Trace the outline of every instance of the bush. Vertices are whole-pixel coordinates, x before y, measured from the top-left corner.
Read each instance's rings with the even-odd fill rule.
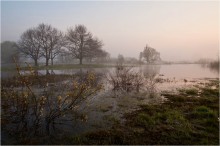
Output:
[[[30,69],[29,75],[21,74],[18,64],[17,66],[18,75],[16,78],[16,88],[7,86],[1,86],[2,106],[2,119],[8,121],[4,126],[4,130],[19,136],[21,138],[25,138],[34,136],[38,134],[46,134],[50,135],[56,124],[56,121],[60,119],[69,114],[73,115],[79,109],[79,105],[88,98],[95,94],[102,89],[102,85],[96,81],[98,79],[94,73],[87,72],[80,80],[76,77],[70,78],[69,82],[66,83],[62,82],[56,83],[56,85],[50,86],[51,77],[50,75],[40,76],[36,74]],[[75,114],[75,117],[72,116],[71,118],[84,118],[78,114]],[[36,79],[40,81],[34,84],[32,79],[34,80]],[[40,86],[36,86],[39,82]],[[8,85],[7,83],[2,85]]]
[[[144,79],[140,72],[135,72],[131,69],[133,68],[125,67],[121,64],[117,64],[114,74],[109,74],[107,78],[109,82],[113,87],[113,90],[122,90],[128,92],[135,90],[138,92],[143,85],[144,81],[143,79]]]

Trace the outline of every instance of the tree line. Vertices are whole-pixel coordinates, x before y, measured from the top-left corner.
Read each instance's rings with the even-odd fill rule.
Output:
[[[14,59],[19,60],[19,52],[17,48],[17,44],[15,42],[9,41],[5,41],[1,43],[1,63],[11,63],[13,62],[13,58],[16,58]]]
[[[92,33],[88,31],[84,25],[77,25],[73,28],[69,28],[65,34],[56,28],[50,25],[41,23],[36,27],[31,28],[27,30],[21,35],[17,45],[19,52],[26,57],[31,58],[34,62],[35,66],[38,66],[38,62],[40,58],[44,58],[46,62],[45,63],[47,67],[50,61],[52,66],[54,61],[54,60],[58,55],[63,56],[68,55],[79,60],[79,64],[83,64],[83,59],[87,59],[91,60],[98,57],[108,57],[109,53],[102,49],[104,43],[96,37],[94,37]]]
[[[117,60],[111,58],[109,53],[102,49],[104,43],[96,37],[90,32],[87,29],[84,25],[77,25],[74,27],[70,28],[64,33],[52,26],[47,24],[42,23],[35,27],[28,29],[22,33],[17,43],[8,41],[1,43],[1,47],[2,57],[2,62],[12,62],[12,56],[18,60],[20,55],[19,54],[26,58],[28,58],[34,61],[35,66],[39,66],[39,60],[43,58],[45,61],[45,65],[48,66],[49,64],[53,65],[55,59],[65,63],[73,61],[73,59],[79,60],[79,64],[83,64],[83,60],[86,60],[88,62],[92,62],[94,59],[99,62],[103,62],[103,60],[108,61],[109,63],[113,62],[122,63],[143,63],[144,60],[147,63],[152,63],[156,62],[161,61],[160,54],[153,48],[147,45],[146,46],[139,56],[139,61],[135,58],[129,58],[125,59],[123,55],[119,54]]]

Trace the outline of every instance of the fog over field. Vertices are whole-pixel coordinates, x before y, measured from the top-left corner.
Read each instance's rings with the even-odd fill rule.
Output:
[[[1,75],[1,144],[6,145],[134,145],[219,145],[219,123],[220,119],[219,110],[219,39],[220,1],[149,1],[145,1],[14,1],[1,1]]]
[[[46,2],[42,1],[34,2],[11,2],[1,1],[1,42],[8,40],[13,41],[17,41],[22,33],[29,28],[37,26],[40,23],[50,24],[55,27],[65,32],[67,28],[73,27],[77,24],[83,24],[96,36],[102,40],[104,44],[103,48],[110,53],[112,57],[117,57],[119,53],[125,56],[139,58],[139,52],[142,51],[147,44],[160,52],[162,60],[175,61],[185,60],[194,61],[203,58],[209,58],[216,59],[218,55],[219,41],[219,1],[159,1],[144,1],[139,2],[131,1],[125,1],[121,2],[115,1],[106,2],[102,1],[96,2],[82,2],[72,1],[64,2],[60,1],[56,2]]]

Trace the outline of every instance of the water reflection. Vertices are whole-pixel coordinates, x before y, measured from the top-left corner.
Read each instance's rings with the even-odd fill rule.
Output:
[[[217,67],[209,67],[210,71],[218,75],[219,75],[219,68]]]
[[[219,65],[217,64],[218,65],[204,64],[199,65],[204,69],[209,69],[210,71],[211,72],[217,75],[219,75]]]
[[[128,93],[132,96],[125,95],[124,92],[121,97],[114,98],[115,96],[105,94],[111,92],[110,90],[104,91],[98,95],[91,99],[86,101],[79,106],[81,106],[80,111],[81,115],[81,109],[85,109],[88,116],[88,120],[85,124],[80,121],[84,118],[80,118],[75,121],[71,121],[67,122],[67,118],[74,116],[72,115],[68,115],[62,119],[59,119],[59,122],[63,122],[63,124],[59,124],[56,130],[59,129],[61,133],[65,126],[64,124],[71,124],[68,126],[66,126],[66,130],[72,134],[78,134],[81,132],[86,132],[92,129],[92,125],[101,123],[104,128],[105,124],[109,126],[110,119],[106,122],[103,117],[115,115],[119,116],[139,106],[140,104],[147,103],[154,101],[155,104],[155,98],[147,98],[150,97],[155,97],[159,86],[164,89],[173,87],[177,88],[177,84],[173,82],[171,83],[169,79],[175,77],[185,78],[189,77],[193,78],[204,77],[216,77],[216,72],[213,72],[206,67],[202,67],[198,65],[143,65],[145,66],[135,67],[134,70],[139,72],[143,74],[144,80],[144,85],[147,92],[142,93],[144,94],[135,93],[132,95],[132,93]],[[105,88],[107,85],[106,78],[105,74],[111,72],[114,68],[82,68],[80,69],[54,70],[44,70],[36,71],[36,74],[41,75],[46,75],[51,76],[55,74],[60,76],[59,82],[49,84],[48,89],[53,89],[53,94],[56,95],[63,93],[62,97],[66,97],[66,92],[72,80],[69,78],[64,78],[63,74],[70,75],[76,75],[80,79],[84,77],[86,72],[92,72],[96,73],[97,77],[97,82],[94,82],[95,87],[99,81],[105,84]],[[186,85],[195,84],[189,80],[185,84],[180,78],[175,80],[182,81],[181,84]],[[160,85],[156,80],[160,78],[163,82],[162,81]],[[42,93],[39,87],[35,87],[39,89],[36,91],[40,94]],[[91,103],[89,108],[87,107],[87,103]],[[74,123],[77,127],[72,127]],[[55,81],[59,80],[57,77]],[[64,84],[64,80],[66,84]],[[166,88],[163,87],[166,86]]]
[[[216,72],[212,72],[209,68],[205,67],[200,66],[202,65],[196,64],[173,64],[171,65],[161,65],[160,74],[163,74],[165,77],[170,78],[182,79],[189,78],[187,79],[209,78],[218,78],[218,73]]]
[[[106,73],[110,70],[112,69],[110,68],[81,68],[77,69],[72,69],[56,70],[39,70],[38,72],[43,75],[48,74],[58,74],[56,75],[62,74],[69,75],[73,75],[77,73],[78,74],[88,72],[104,73]]]
[[[150,80],[151,80],[156,77],[156,74],[157,76],[160,72],[161,66],[159,65],[149,65],[145,66],[142,66],[140,69],[141,72],[143,73],[144,77]]]
[[[157,91],[156,90],[156,77],[159,76],[161,66],[159,65],[147,65],[149,66],[144,66],[140,69],[143,74],[145,78],[145,87],[148,92],[150,97],[156,96],[155,95]]]
[[[17,75],[17,71],[1,71],[1,79],[8,78],[10,78]]]
[[[55,132],[54,130],[56,129],[55,125],[59,124],[66,120],[79,119],[84,120],[84,118],[79,110],[86,105],[85,101],[94,97],[94,95],[99,92],[102,88],[101,84],[99,84],[99,78],[101,75],[97,76],[95,74],[88,72],[83,72],[80,70],[73,79],[71,75],[53,75],[53,70],[46,70],[46,75],[42,76],[36,70],[35,73],[31,72],[31,75],[25,76],[27,75],[24,71],[19,77],[12,80],[3,80],[2,93],[3,97],[2,104],[4,108],[4,112],[3,119],[10,122],[4,124],[11,128],[5,129],[8,133],[14,132],[21,135],[20,139],[25,138],[34,137],[41,133],[44,135],[49,135]],[[4,86],[8,81],[11,85],[15,84],[16,88],[9,86]],[[69,81],[65,83],[58,79],[65,80]],[[41,83],[45,85],[41,87],[37,86]],[[78,78],[77,74],[81,75]]]
[[[218,68],[219,67],[213,67],[203,66],[196,64],[175,64],[171,65],[145,65],[138,67],[134,67],[135,70],[139,70],[144,73],[146,77],[150,76],[154,76],[156,74],[160,74],[165,76],[166,77],[170,78],[174,78],[174,77],[179,79],[190,78],[218,78],[219,73]],[[85,72],[88,71],[98,72],[105,73],[110,72],[114,70],[114,68],[82,68],[80,69],[74,69],[54,70],[39,70],[38,73],[43,75],[48,74],[65,74],[72,75],[79,71]],[[16,75],[16,71],[14,72],[10,71],[2,71],[1,74],[1,78],[7,78]]]

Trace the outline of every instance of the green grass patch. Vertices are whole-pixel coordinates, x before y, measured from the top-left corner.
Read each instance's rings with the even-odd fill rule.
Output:
[[[198,90],[193,88],[191,89],[180,89],[179,92],[183,94],[192,95],[197,95],[198,94]]]
[[[149,115],[144,113],[140,113],[140,115],[139,113],[135,119],[135,124],[139,126],[143,126],[144,128],[148,128],[153,126],[155,123],[153,117],[149,116]]]
[[[205,106],[198,106],[200,107],[196,107],[194,113],[193,113],[195,117],[206,118],[216,118],[217,120],[217,116],[214,112],[214,111],[209,108]]]
[[[218,90],[220,89],[218,89],[204,88],[203,91],[203,95],[206,96],[215,96],[213,97],[218,96],[219,96],[219,91]]]

